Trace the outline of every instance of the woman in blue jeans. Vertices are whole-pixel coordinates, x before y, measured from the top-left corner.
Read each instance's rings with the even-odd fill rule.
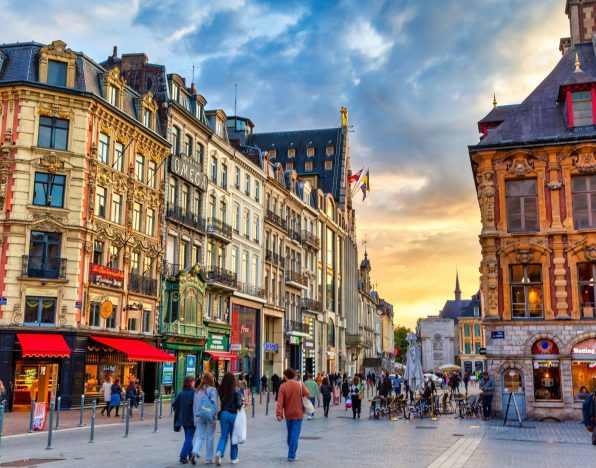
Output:
[[[243,406],[243,400],[240,391],[236,386],[236,382],[232,373],[228,372],[223,376],[222,381],[219,387],[218,392],[220,399],[220,416],[221,436],[218,443],[215,458],[215,464],[221,467],[221,460],[225,452],[228,438],[231,438],[237,413]],[[238,445],[231,444],[231,464],[238,464]]]
[[[185,376],[183,383],[183,387],[182,391],[178,393],[172,405],[174,410],[174,430],[179,431],[182,427],[185,436],[183,445],[180,454],[180,463],[187,464],[192,453],[193,445],[193,438],[195,431],[195,426],[193,409],[194,393],[194,378],[191,376]]]

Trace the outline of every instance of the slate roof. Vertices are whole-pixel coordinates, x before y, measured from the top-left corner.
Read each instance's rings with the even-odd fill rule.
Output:
[[[508,105],[498,106],[492,109],[485,117],[481,119],[478,123],[482,123],[497,122],[503,121],[511,115],[512,115],[513,111],[519,107],[519,103],[514,105]]]
[[[340,127],[334,128],[310,130],[263,133],[254,133],[247,138],[247,144],[258,147],[263,151],[276,150],[276,157],[272,158],[272,162],[281,163],[285,169],[287,162],[292,162],[298,176],[316,174],[318,178],[318,188],[327,193],[331,193],[338,203],[343,202],[345,187],[344,175],[346,174],[344,149],[342,132],[346,130]],[[333,160],[333,170],[325,170],[324,165],[326,160]],[[305,161],[313,161],[313,171],[305,171]],[[305,150],[311,147],[315,149],[315,157],[308,157]],[[334,146],[334,154],[326,156],[326,146]],[[291,148],[295,149],[295,157],[289,159],[286,151]]]
[[[521,104],[505,110],[503,114],[504,120],[500,126],[493,130],[475,146],[470,146],[470,150],[479,149],[489,146],[512,145],[530,142],[562,141],[580,139],[591,139],[596,137],[596,125],[569,128],[566,121],[566,103],[558,101],[560,86],[579,80],[584,83],[585,78],[575,73],[575,56],[577,52],[585,76],[596,76],[596,56],[592,43],[576,45],[568,50],[551,72]],[[490,118],[492,111],[483,120]]]
[[[461,316],[462,312],[462,308],[466,307],[470,304],[470,300],[463,300],[459,301],[455,300],[446,300],[445,304],[439,314],[439,318],[453,319],[455,320]]]

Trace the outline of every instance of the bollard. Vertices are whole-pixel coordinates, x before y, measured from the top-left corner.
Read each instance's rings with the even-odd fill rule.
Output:
[[[32,399],[31,402],[30,418],[29,427],[29,431],[27,432],[32,433],[33,431],[34,412],[35,410],[35,399]]]
[[[251,392],[251,396],[252,412],[252,418],[256,417],[255,416],[255,412],[254,397],[254,392]]]
[[[269,407],[270,395],[269,391],[267,391],[266,400],[266,415],[268,415],[269,411]]]
[[[170,416],[172,415],[174,410],[173,409],[173,403],[175,399],[176,393],[172,393],[171,395],[170,402]]]
[[[56,413],[56,422],[55,429],[58,430],[59,430],[60,419],[61,405],[61,396],[59,396],[58,398],[57,396]]]
[[[163,416],[163,396],[160,392],[159,394],[159,418],[161,419]]]
[[[80,416],[79,427],[83,427],[84,406],[85,395],[83,394],[82,393],[81,397]]]
[[[91,425],[90,438],[89,443],[93,443],[94,441],[94,430],[95,426],[96,410],[96,400],[93,400],[92,404],[91,415]]]
[[[129,430],[129,425],[131,406],[131,400],[130,398],[125,401],[124,407],[126,411],[125,425],[125,429],[124,438],[128,438]]]
[[[140,420],[144,420],[144,410],[145,394],[143,391],[141,394],[141,409]]]
[[[155,399],[154,403],[155,409],[155,414],[154,416],[155,420],[153,423],[153,432],[157,432],[157,426],[158,410],[160,406],[160,403],[161,397],[159,397],[159,393],[155,389]]]
[[[262,404],[262,391],[260,391],[259,394],[259,404]]]
[[[54,402],[50,401],[50,415],[48,431],[48,440],[46,450],[50,450],[53,449],[52,444],[52,438],[53,422],[54,406]]]
[[[3,430],[3,425],[4,413],[5,409],[4,405],[0,405],[0,447],[1,445],[1,441]]]

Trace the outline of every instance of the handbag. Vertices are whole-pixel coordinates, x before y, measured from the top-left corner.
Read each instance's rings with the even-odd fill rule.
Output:
[[[244,408],[242,408],[237,412],[231,437],[231,443],[234,445],[243,444],[246,440],[247,425],[246,414]]]
[[[305,397],[302,390],[302,383],[299,383],[302,400],[303,413],[308,415],[313,414],[314,414],[315,410],[313,405],[309,398]]]

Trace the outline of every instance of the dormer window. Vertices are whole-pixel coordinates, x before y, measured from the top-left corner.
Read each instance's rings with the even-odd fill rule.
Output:
[[[69,49],[66,48],[66,44],[62,41],[56,40],[49,45],[42,48],[39,55],[39,82],[52,85],[66,87],[74,87],[76,63],[76,54]]]
[[[118,103],[118,89],[115,87],[110,85],[108,88],[108,102],[112,105],[117,107]]]
[[[276,158],[277,152],[275,149],[271,149],[273,150],[269,150],[269,155],[270,159],[274,159]]]
[[[291,158],[295,157],[295,149],[293,148],[291,148],[287,150],[287,154],[288,158]]]
[[[332,146],[327,146],[326,149],[326,155],[329,156],[334,155],[334,147]]]
[[[591,125],[595,122],[593,120],[592,93],[589,91],[578,91],[571,93],[572,105],[573,126],[582,126]]]
[[[102,86],[104,99],[108,101],[112,106],[122,109],[123,105],[123,92],[125,85],[125,80],[120,76],[120,72],[118,68],[115,68],[103,74],[103,82]]]
[[[315,148],[309,147],[308,149],[307,147],[306,153],[307,157],[314,157],[315,153]]]
[[[68,65],[66,62],[54,60],[48,60],[47,83],[52,85],[66,87],[67,81],[67,69]]]
[[[144,126],[148,128],[151,128],[152,125],[151,125],[153,118],[153,113],[150,111],[146,110],[144,113]]]
[[[143,125],[147,128],[151,130],[155,130],[155,124],[158,107],[151,92],[147,92],[140,100],[140,108]]]
[[[179,97],[179,94],[180,90],[178,85],[174,84],[172,87],[172,100],[177,101],[178,101]]]
[[[224,138],[224,124],[220,119],[216,119],[216,133],[220,138]]]

